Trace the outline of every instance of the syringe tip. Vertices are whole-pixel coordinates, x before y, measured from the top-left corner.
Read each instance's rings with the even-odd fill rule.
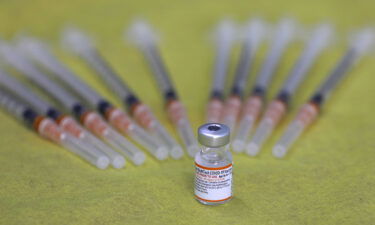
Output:
[[[195,145],[192,145],[187,147],[187,151],[190,157],[194,158],[197,152],[201,151],[200,150],[199,146]]]
[[[99,156],[101,157],[98,157],[95,163],[95,166],[98,168],[103,170],[107,168],[110,162],[109,161],[108,157],[104,156]]]
[[[246,150],[247,154],[251,156],[256,156],[258,153],[260,149],[260,146],[255,143],[251,142],[247,145]]]
[[[238,153],[243,151],[245,149],[246,143],[244,141],[240,140],[234,140],[232,144],[232,147],[233,151]]]
[[[184,153],[182,148],[180,146],[176,146],[172,148],[170,152],[171,157],[174,159],[181,159],[179,158],[183,157]]]
[[[146,158],[145,154],[141,152],[137,152],[137,154],[136,152],[132,158],[132,162],[134,163],[134,165],[138,166],[143,164]]]
[[[117,169],[123,168],[125,166],[126,162],[124,158],[125,157],[120,156],[116,156],[112,161],[112,166]]]
[[[277,144],[278,145],[275,145],[272,151],[273,155],[278,158],[283,158],[285,155],[287,151],[287,148],[285,146]]]
[[[164,160],[168,158],[168,152],[167,148],[163,146],[164,147],[159,147],[155,152],[154,156],[159,160]]]

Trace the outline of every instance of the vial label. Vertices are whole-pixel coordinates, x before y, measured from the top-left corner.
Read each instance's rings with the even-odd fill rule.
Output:
[[[201,200],[208,202],[218,202],[227,200],[232,197],[232,164],[229,164],[223,167],[217,168],[211,168],[202,166],[195,162],[196,167],[195,190],[195,196]]]

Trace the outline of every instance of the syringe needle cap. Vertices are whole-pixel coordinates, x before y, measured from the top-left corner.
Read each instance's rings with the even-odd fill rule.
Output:
[[[364,28],[357,32],[353,34],[349,37],[350,46],[355,49],[356,52],[361,55],[371,51],[374,51],[375,35],[375,29],[371,27],[366,27],[368,28]]]
[[[71,26],[65,28],[62,33],[61,44],[62,42],[63,47],[68,49],[74,52],[79,53],[88,49],[91,49],[93,45],[92,40],[89,36],[85,35],[81,30],[75,27]]]
[[[128,40],[134,43],[140,47],[145,47],[158,41],[159,38],[157,37],[156,33],[152,28],[146,21],[141,19],[137,19],[131,24],[130,28],[126,31],[125,36]]]
[[[253,47],[253,48],[257,48],[258,46],[266,35],[268,31],[268,26],[264,20],[260,18],[256,17],[248,21],[246,25],[242,28],[242,32],[240,34],[240,38],[249,41]]]
[[[237,34],[237,29],[236,25],[233,20],[227,19],[223,19],[223,20],[219,22],[219,24],[215,27],[212,36],[213,36],[213,40],[217,43],[215,44],[219,45],[224,43],[227,44],[232,42],[237,39],[236,38],[238,33]]]
[[[275,145],[272,151],[273,155],[278,158],[283,158],[285,155],[287,151],[287,148],[285,146],[277,144],[278,145]]]
[[[260,147],[260,146],[253,142],[251,142],[247,145],[246,150],[247,154],[251,156],[255,156],[259,153]]]
[[[273,30],[274,31],[269,32],[270,37],[274,37],[269,39],[285,39],[289,40],[294,39],[292,38],[297,36],[295,35],[298,29],[298,27],[297,23],[294,19],[287,17],[283,17],[285,18],[282,18]]]

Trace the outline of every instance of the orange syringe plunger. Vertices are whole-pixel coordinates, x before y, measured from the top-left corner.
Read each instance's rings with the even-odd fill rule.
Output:
[[[112,104],[105,100],[100,100],[97,104],[97,108],[100,113],[109,123],[110,124],[119,131],[127,135],[129,135],[134,127],[134,124],[128,115],[120,109],[112,105]]]
[[[39,134],[43,137],[56,143],[62,144],[60,143],[63,139],[65,134],[63,132],[54,121],[50,119],[42,116],[39,116],[34,120],[33,127],[37,132]]]
[[[241,110],[242,100],[240,96],[238,95],[231,95],[226,101],[224,105],[224,108],[222,113],[222,117],[221,119],[223,124],[227,125],[231,130],[233,130],[237,121],[237,119],[239,115]]]
[[[263,101],[262,97],[256,95],[252,95],[248,97],[245,102],[241,113],[241,118],[249,118],[252,120],[254,120],[258,117],[263,106]]]
[[[287,106],[285,102],[278,99],[274,100],[273,100],[268,107],[265,112],[265,116],[264,116],[263,120],[267,120],[272,122],[273,126],[276,126],[284,115],[285,115],[287,108]]]
[[[84,137],[85,133],[84,129],[77,123],[75,119],[67,115],[61,115],[57,118],[56,122],[63,130],[75,137],[80,139]]]
[[[180,101],[176,100],[172,100],[167,103],[167,113],[168,117],[170,120],[174,125],[178,125],[180,121],[184,120],[187,117],[185,108],[184,107]]]
[[[206,119],[207,123],[217,123],[221,120],[220,119],[224,105],[223,100],[219,98],[211,98],[208,103],[207,106],[206,113],[207,111]]]
[[[109,132],[110,128],[107,124],[101,117],[99,114],[93,111],[86,111],[80,116],[80,120],[81,122],[86,128],[97,136],[101,137],[106,136],[107,133]]]
[[[128,134],[131,132],[132,126],[134,126],[133,123],[128,115],[120,109],[115,107],[109,107],[105,113],[105,117],[108,122],[114,127],[118,130],[123,133]]]
[[[206,107],[206,119],[207,123],[218,123],[221,121],[221,117],[224,109],[224,97],[222,90],[219,88],[212,90],[209,100]]]
[[[156,119],[151,111],[149,107],[144,104],[140,102],[139,102],[136,104],[132,105],[130,111],[136,121],[143,127],[147,129],[153,129],[153,128],[156,123]]]
[[[297,121],[303,124],[305,127],[309,125],[315,120],[318,115],[320,109],[318,104],[317,106],[317,104],[313,102],[308,102],[310,103],[305,104],[300,110],[295,119],[295,121]]]

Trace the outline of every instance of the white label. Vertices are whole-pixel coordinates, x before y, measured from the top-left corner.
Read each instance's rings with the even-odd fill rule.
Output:
[[[232,198],[232,164],[229,164],[226,166],[218,168],[210,168],[204,167],[196,163],[195,162],[196,167],[195,188],[195,193],[196,197],[204,201],[211,202],[217,202],[226,200]]]

